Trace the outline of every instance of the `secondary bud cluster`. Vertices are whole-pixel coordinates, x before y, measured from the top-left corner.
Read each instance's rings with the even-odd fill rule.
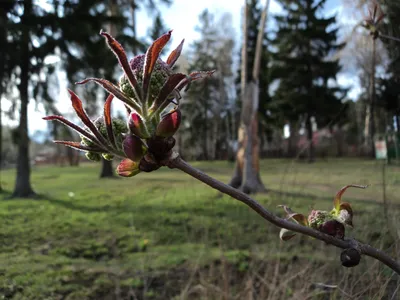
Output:
[[[148,172],[159,168],[164,160],[168,158],[175,143],[173,136],[179,128],[181,121],[181,113],[179,107],[180,91],[189,85],[192,81],[210,76],[214,72],[194,72],[188,75],[180,73],[173,73],[172,68],[181,54],[183,42],[168,56],[166,63],[159,58],[162,49],[170,39],[171,31],[158,38],[149,48],[145,54],[136,56],[129,62],[123,48],[112,36],[105,32],[99,33],[105,37],[108,45],[117,57],[118,61],[124,72],[117,85],[104,79],[94,78],[89,78],[77,83],[82,84],[93,81],[103,87],[109,94],[104,106],[104,114],[94,121],[90,120],[83,107],[82,102],[77,95],[70,91],[72,105],[85,127],[80,127],[60,116],[50,116],[43,119],[50,120],[56,120],[68,126],[78,132],[81,137],[81,142],[65,141],[54,141],[85,152],[89,160],[111,159],[118,157],[123,159],[117,168],[118,175],[128,177],[133,176],[142,171]],[[115,97],[124,103],[128,113],[125,121],[112,118],[111,113],[111,103]]]
[[[336,238],[343,239],[345,235],[345,225],[352,226],[353,211],[350,204],[346,202],[341,202],[341,198],[343,194],[349,187],[366,188],[366,186],[354,185],[347,185],[340,190],[336,195],[333,203],[334,207],[330,212],[319,210],[312,210],[307,217],[302,214],[293,212],[289,207],[282,205],[289,218],[287,219],[292,219],[299,224],[310,227]],[[280,235],[282,240],[288,240],[295,236],[295,233],[282,228]]]

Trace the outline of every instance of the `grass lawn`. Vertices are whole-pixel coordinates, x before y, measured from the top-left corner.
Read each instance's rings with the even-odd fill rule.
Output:
[[[127,179],[98,179],[100,165],[87,163],[77,167],[34,167],[32,173],[33,187],[41,195],[35,199],[7,199],[14,186],[15,172],[11,170],[1,172],[2,187],[8,192],[0,196],[0,299],[379,299],[392,296],[399,282],[391,270],[368,258],[363,258],[357,268],[345,269],[340,264],[340,250],[326,245],[319,241],[300,236],[284,243],[279,240],[279,229],[269,224],[241,203],[219,193],[179,171],[164,168],[149,174],[143,174]],[[266,207],[278,214],[284,215],[277,205],[286,204],[296,211],[306,213],[313,208],[331,210],[334,194],[343,186],[350,183],[371,185],[367,190],[349,189],[342,199],[351,203],[355,212],[354,229],[347,229],[347,233],[386,251],[400,260],[400,167],[390,166],[386,168],[386,196],[389,203],[389,222],[384,218],[383,201],[382,166],[381,162],[344,159],[330,159],[313,164],[297,163],[287,160],[262,160],[262,179],[270,192],[254,196]],[[224,182],[228,182],[235,166],[231,162],[193,162],[195,166]],[[319,283],[335,285],[339,288],[320,288]]]

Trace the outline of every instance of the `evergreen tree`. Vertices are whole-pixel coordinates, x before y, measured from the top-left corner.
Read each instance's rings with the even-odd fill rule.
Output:
[[[338,29],[335,25],[336,17],[325,18],[320,15],[326,0],[280,0],[286,14],[276,17],[278,28],[273,44],[276,50],[273,57],[273,64],[271,72],[271,77],[280,81],[274,96],[278,108],[286,108],[281,111],[287,119],[294,121],[300,121],[304,123],[308,141],[308,159],[311,163],[315,158],[313,138],[312,120],[315,119],[317,124],[323,126],[334,121],[342,109],[342,100],[345,96],[346,90],[340,88],[332,82],[340,70],[339,60],[334,58],[334,54],[344,46],[337,43],[337,37]]]
[[[104,38],[97,33],[103,28],[126,45],[130,46],[130,50],[140,48],[141,44],[132,34],[134,32],[123,30],[130,27],[131,23],[131,15],[126,13],[128,7],[117,0],[108,0],[105,7],[104,1],[80,1],[72,4],[65,13],[64,20],[75,19],[77,15],[81,16],[75,22],[81,29],[77,35],[71,30],[64,46],[63,59],[64,65],[70,85],[87,77],[105,78],[114,82],[118,81],[116,70],[117,62],[114,56],[110,54],[109,48],[105,45]],[[80,89],[75,86],[72,88],[83,91],[83,98],[86,102],[86,108],[89,114],[94,120],[100,112],[98,110],[98,99],[100,98],[104,101],[106,96],[101,88],[94,84],[86,85]],[[114,176],[114,171],[111,161],[102,159],[102,166],[100,174],[101,178]],[[96,17],[96,21],[85,25],[86,21]]]
[[[389,62],[386,72],[386,78],[382,79],[380,82],[378,101],[386,110],[389,114],[389,127],[393,125],[393,118],[396,125],[397,132],[400,132],[400,41],[385,38],[387,39],[382,39],[386,48],[388,54]],[[382,3],[382,8],[386,15],[383,20],[385,23],[380,28],[383,33],[387,36],[396,38],[400,38],[400,21],[398,17],[400,13],[400,2],[393,0],[387,0]]]
[[[148,31],[148,35],[151,43],[163,34],[168,31],[168,29],[165,24],[159,11],[157,13],[154,19],[152,26]],[[162,51],[166,52],[170,52],[168,50],[167,44],[167,46],[163,48],[164,50]]]
[[[91,75],[98,77],[105,77],[107,71],[112,73],[117,64],[114,57],[109,55],[109,50],[104,45],[104,40],[96,34],[105,24],[116,23],[119,40],[125,44],[138,42],[134,37],[121,34],[128,24],[123,20],[128,18],[126,8],[131,6],[136,10],[139,4],[156,8],[156,2],[149,0],[140,2],[111,0],[107,3],[103,0],[82,1],[68,0],[61,2],[56,0],[47,2],[48,5],[44,6],[31,0],[21,1],[13,0],[1,1],[0,7],[2,17],[7,16],[5,24],[1,29],[3,33],[6,27],[7,45],[7,56],[1,56],[5,62],[0,70],[2,87],[9,85],[17,86],[19,92],[20,116],[20,123],[18,131],[18,157],[16,183],[13,196],[26,197],[35,195],[30,183],[30,170],[28,125],[28,101],[33,98],[37,101],[50,101],[46,80],[41,79],[49,77],[54,70],[53,66],[45,65],[45,59],[49,54],[54,54],[56,49],[60,51],[69,82],[74,82]],[[9,70],[9,74],[17,78],[18,84],[8,76],[4,70]],[[169,3],[169,0],[160,0],[159,2]],[[118,11],[115,16],[111,10]],[[103,67],[97,69],[100,63]],[[93,87],[92,94],[96,93]],[[86,71],[96,70],[92,73]]]
[[[30,182],[30,167],[29,148],[28,125],[28,102],[33,95],[30,91],[35,89],[40,79],[41,72],[45,69],[44,58],[49,54],[53,53],[56,47],[55,22],[55,13],[44,9],[30,0],[22,1],[13,1],[9,0],[1,4],[3,9],[7,4],[9,9],[6,20],[7,50],[10,54],[7,59],[7,65],[9,69],[19,81],[17,87],[19,94],[20,113],[19,116],[19,126],[17,134],[18,150],[17,171],[16,182],[13,194],[14,197],[29,197],[35,195]],[[14,84],[9,77],[3,84],[7,85]]]
[[[5,1],[0,6],[0,44],[2,45],[0,48],[0,100],[5,93],[7,87],[7,83],[11,75],[11,71],[10,64],[11,58],[9,57],[14,54],[8,49],[7,36],[7,31],[8,29],[6,19],[7,21],[7,14],[12,10],[14,3],[11,1]],[[3,162],[3,157],[2,155],[3,151],[3,138],[2,115],[2,111],[1,100],[0,103],[0,169]],[[0,192],[3,192],[0,180],[0,182]]]

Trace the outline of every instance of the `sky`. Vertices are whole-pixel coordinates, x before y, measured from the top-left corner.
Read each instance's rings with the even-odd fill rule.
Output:
[[[172,41],[170,49],[173,49],[184,37],[186,47],[199,37],[195,29],[198,22],[198,17],[203,10],[207,9],[212,13],[218,14],[227,12],[231,14],[233,26],[238,43],[240,39],[241,13],[244,0],[203,0],[199,1],[177,0],[173,0],[173,4],[168,7],[164,5],[160,7],[165,24],[169,29],[173,29]],[[36,130],[45,131],[47,128],[47,122],[41,119],[45,114],[43,107],[31,101],[28,108],[29,118],[29,134],[32,135]],[[344,9],[341,0],[328,0],[324,8],[324,15],[338,14],[338,21],[344,28],[353,26],[356,22],[343,13]],[[357,77],[347,73],[343,73],[338,76],[338,83],[347,87],[351,86],[348,97],[354,100],[360,92]],[[57,108],[64,113],[71,113],[72,111],[66,88],[66,82],[65,75],[60,74],[60,92],[58,98]],[[152,22],[151,17],[145,10],[137,12],[137,32],[139,36],[145,36]],[[270,14],[275,14],[283,11],[276,0],[271,0],[270,7]],[[5,122],[13,126],[17,126],[17,120],[11,121],[9,120]],[[270,18],[267,29],[275,26]],[[3,105],[4,109],[9,105],[5,102]],[[46,0],[35,0],[39,2]]]

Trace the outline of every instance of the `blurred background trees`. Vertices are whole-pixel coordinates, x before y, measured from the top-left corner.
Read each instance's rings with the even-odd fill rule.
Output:
[[[339,62],[335,55],[344,45],[339,44],[337,34],[338,30],[335,17],[326,18],[318,16],[326,1],[301,0],[281,1],[285,11],[285,15],[277,16],[276,19],[278,26],[276,37],[273,42],[275,49],[272,61],[271,76],[274,80],[279,80],[273,99],[281,114],[295,124],[301,121],[306,132],[308,147],[308,162],[315,161],[314,124],[321,128],[338,120],[337,116],[342,110],[342,100],[344,99],[346,90],[339,87],[335,81],[340,68]]]
[[[354,25],[339,25],[336,14],[327,14],[325,10],[329,0],[281,0],[274,3],[280,6],[280,12],[271,14],[267,28],[261,33],[262,43],[258,78],[259,88],[257,114],[253,116],[258,128],[256,136],[259,141],[256,152],[258,157],[306,157],[309,162],[326,155],[339,156],[374,155],[373,141],[376,137],[399,131],[400,117],[399,82],[400,42],[385,38],[373,41],[367,31],[355,25],[366,15],[370,1],[343,1],[349,15],[354,14]],[[14,196],[29,196],[34,194],[29,178],[31,165],[46,159],[55,163],[75,166],[79,164],[82,155],[67,149],[48,144],[32,156],[29,149],[50,139],[77,139],[75,133],[50,124],[36,135],[28,134],[28,103],[33,102],[49,114],[69,114],[60,108],[59,95],[66,92],[59,79],[64,76],[69,88],[73,88],[84,98],[87,111],[94,118],[101,114],[101,105],[107,95],[93,83],[78,88],[72,84],[87,77],[107,78],[116,82],[120,73],[115,58],[97,33],[101,28],[109,31],[124,45],[130,57],[142,52],[157,37],[168,30],[168,20],[163,19],[162,9],[171,4],[172,0],[107,0],[80,1],[76,0],[23,1],[5,0],[0,3],[0,87],[1,104],[0,127],[1,166],[16,164],[17,174]],[[197,35],[191,39],[177,65],[177,70],[184,71],[216,69],[214,76],[191,87],[181,101],[183,116],[182,126],[177,136],[177,147],[186,159],[219,160],[233,160],[240,149],[239,134],[242,101],[240,80],[243,68],[241,54],[243,35],[236,31],[231,15],[204,10],[199,16],[198,22],[187,26],[196,27]],[[260,19],[265,3],[259,0],[242,1],[248,8],[247,37],[247,81],[251,81]],[[400,5],[395,1],[383,1],[380,6],[387,15],[380,29],[387,36],[399,37],[398,20]],[[139,37],[136,24],[138,11],[147,13],[152,19],[144,36]],[[114,174],[111,162],[103,161],[100,177],[110,177]],[[358,79],[359,90],[355,96],[349,94],[350,84],[345,83],[349,77]],[[10,118],[19,122],[18,128],[9,125]],[[15,144],[8,144],[12,135]]]

